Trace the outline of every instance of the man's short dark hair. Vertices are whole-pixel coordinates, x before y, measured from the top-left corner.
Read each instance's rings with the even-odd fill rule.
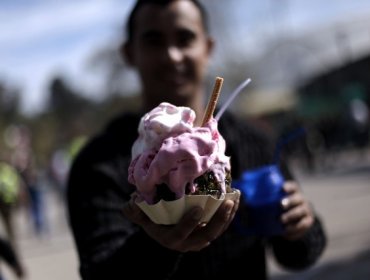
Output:
[[[127,38],[128,42],[132,41],[134,35],[135,29],[135,23],[134,25],[135,18],[137,14],[141,7],[147,4],[151,4],[160,5],[164,6],[176,0],[137,0],[128,18],[126,26]],[[203,5],[197,0],[187,0],[193,3],[198,9],[200,12],[204,29],[207,33],[208,31],[208,16],[206,11]]]

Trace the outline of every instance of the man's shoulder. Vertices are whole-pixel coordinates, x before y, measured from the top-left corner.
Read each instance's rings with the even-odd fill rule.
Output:
[[[139,121],[141,116],[139,114],[135,113],[127,112],[129,113],[124,113],[113,118],[106,126],[103,132],[103,134],[104,134],[121,138],[124,136],[125,137],[129,134],[136,134]]]
[[[225,138],[230,140],[235,138],[240,140],[242,139],[251,141],[262,144],[262,143],[266,144],[267,142],[271,141],[271,138],[266,131],[265,131],[250,119],[246,118],[243,118],[238,115],[234,114],[230,112],[226,112],[222,117],[219,122],[219,128],[221,133]]]
[[[103,162],[119,154],[130,154],[132,145],[137,136],[137,126],[140,119],[137,114],[129,113],[124,113],[114,118],[108,122],[104,129],[90,139],[85,146],[76,157],[75,163],[79,163],[92,165],[99,162]]]

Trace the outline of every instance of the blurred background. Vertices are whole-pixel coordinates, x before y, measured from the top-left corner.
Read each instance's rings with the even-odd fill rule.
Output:
[[[279,142],[303,127],[305,134],[283,146],[282,153],[289,159],[304,191],[324,221],[329,238],[328,248],[319,263],[305,272],[294,273],[286,272],[270,259],[269,265],[272,279],[368,279],[370,275],[370,162],[370,0],[262,0],[258,1],[246,0],[202,0],[210,12],[211,30],[217,42],[208,82],[210,92],[215,76],[222,76],[225,80],[220,104],[236,86],[247,77],[252,78],[252,83],[229,108],[244,118],[251,119]],[[139,102],[139,85],[134,72],[120,58],[116,50],[124,38],[124,22],[134,0],[82,0],[46,1],[6,0],[0,2],[0,186],[1,237],[10,240],[20,255],[27,272],[27,279],[37,280],[56,279],[79,279],[77,259],[65,212],[65,181],[71,162],[88,137],[98,132],[108,120],[121,111],[137,110]],[[1,261],[1,270],[7,279],[16,279],[9,267]],[[22,171],[22,183],[18,182],[13,170],[5,165],[5,161]]]

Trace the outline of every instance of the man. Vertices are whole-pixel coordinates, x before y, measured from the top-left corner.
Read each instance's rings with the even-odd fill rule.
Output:
[[[228,200],[223,203],[209,223],[200,227],[199,223],[203,209],[195,208],[185,215],[177,225],[165,226],[152,223],[130,199],[135,187],[127,183],[127,171],[131,156],[131,147],[137,136],[137,126],[141,115],[164,101],[177,105],[192,107],[197,116],[196,123],[200,124],[204,111],[204,79],[214,42],[208,35],[205,10],[194,0],[153,1],[147,0],[138,0],[128,20],[128,38],[122,49],[122,54],[130,64],[138,70],[142,83],[143,111],[139,114],[125,114],[112,122],[103,133],[92,140],[81,152],[74,163],[70,175],[68,189],[69,217],[80,259],[80,271],[83,279],[127,279],[147,277],[154,279],[223,279],[244,276],[250,279],[265,279],[267,275],[265,259],[266,240],[239,232],[232,222],[235,214],[239,208],[239,200],[234,201]],[[279,262],[290,269],[302,269],[314,263],[320,255],[325,245],[325,235],[309,204],[302,195],[296,183],[291,181],[284,186],[288,196],[284,202],[285,212],[281,218],[286,228],[284,235],[275,237],[268,240]],[[244,125],[238,124],[232,116],[225,114],[219,122],[220,131],[227,143],[227,154],[231,156],[232,176],[237,179],[245,169],[269,163],[271,156],[267,140]]]

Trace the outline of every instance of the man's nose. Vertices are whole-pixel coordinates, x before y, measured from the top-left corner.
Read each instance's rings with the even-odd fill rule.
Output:
[[[167,50],[167,55],[169,60],[173,63],[179,63],[183,61],[184,55],[182,51],[177,47],[173,46],[169,46]]]

